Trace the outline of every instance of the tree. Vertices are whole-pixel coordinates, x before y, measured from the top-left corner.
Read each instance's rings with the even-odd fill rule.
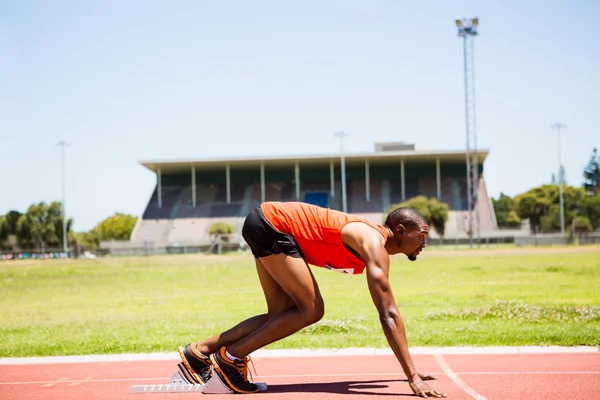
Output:
[[[443,237],[445,233],[445,226],[448,219],[448,205],[439,201],[435,198],[428,198],[424,196],[417,196],[401,203],[393,204],[385,211],[386,216],[392,210],[401,207],[409,207],[420,213],[425,219],[435,230],[439,235]]]
[[[514,227],[520,225],[521,221],[517,214],[513,210],[514,206],[514,202],[512,198],[508,196],[503,193],[502,192],[497,200],[492,198],[492,201],[497,221],[498,227]],[[511,218],[509,223],[509,215],[512,212]]]
[[[220,221],[215,223],[210,226],[209,231],[209,235],[215,237],[213,238],[217,238],[220,234],[221,236],[221,240],[223,241],[227,241],[227,237],[222,235],[228,235],[232,233],[233,233],[233,227],[227,223],[225,222]]]
[[[70,232],[69,239],[70,246],[74,248],[80,247],[84,251],[96,251],[99,246],[99,242],[98,237],[95,230],[93,229],[87,232]]]
[[[122,213],[115,213],[113,216],[109,217],[97,224],[93,230],[96,237],[90,236],[86,237],[86,240],[94,241],[94,239],[99,240],[129,240],[134,227],[137,221],[137,217]]]
[[[17,222],[16,229],[16,235],[17,241],[19,245],[22,249],[31,249],[36,246],[38,238],[34,237],[33,228],[34,222],[32,217],[24,214],[19,217]]]
[[[398,203],[390,205],[385,212],[386,215],[393,210],[400,207],[410,207],[416,211],[420,214],[429,222],[430,218],[430,212],[428,204],[428,197],[420,195],[422,196],[417,196],[409,199],[403,202]]]
[[[14,235],[15,233],[16,235],[16,226],[18,219],[18,218],[23,214],[19,212],[14,210],[11,210],[5,215],[9,224],[10,228],[10,234]]]
[[[555,185],[541,185],[515,197],[513,207],[514,210],[521,219],[529,218],[532,232],[552,232],[560,229],[559,188]],[[582,215],[582,205],[586,195],[584,189],[564,185],[563,190],[564,212],[566,226],[570,225],[574,217],[578,215]]]
[[[587,233],[593,231],[592,226],[588,218],[584,216],[578,216],[573,219],[573,224],[574,232],[577,233]]]
[[[46,246],[52,241],[57,241],[57,238],[54,225],[47,216],[47,205],[43,202],[29,206],[25,214],[20,217],[17,222],[17,235],[19,244],[22,248],[31,249],[37,246],[43,251]]]
[[[26,249],[32,249],[38,246],[42,251],[46,248],[59,248],[62,244],[62,232],[63,226],[62,207],[60,202],[52,202],[49,206],[44,202],[31,205],[26,212],[19,217],[16,224],[16,236],[20,247]],[[67,220],[67,232],[71,230],[73,219]]]
[[[521,219],[529,219],[532,232],[539,232],[542,217],[546,215],[550,204],[549,199],[544,196],[540,196],[539,192],[532,190],[515,197],[515,211]]]
[[[2,249],[6,247],[5,242],[7,241],[10,234],[10,224],[8,219],[6,215],[2,216],[0,216],[0,249]]]
[[[593,153],[588,164],[584,170],[583,176],[584,178],[584,182],[583,186],[585,189],[588,195],[591,195],[600,193],[600,158],[597,154],[597,149],[593,148]]]
[[[49,238],[48,243],[53,247],[62,247],[63,243],[63,222],[62,207],[62,203],[57,201],[53,201],[48,207],[46,213],[46,218],[48,219],[48,223],[53,225],[52,231],[56,235],[51,238]],[[71,230],[73,220],[68,218],[67,223],[67,244],[68,242],[68,234]]]
[[[505,226],[510,227],[517,227],[521,226],[521,219],[518,215],[514,210],[512,210],[508,212],[505,222]]]
[[[554,210],[548,214],[550,215],[544,215],[540,217],[540,222],[538,232],[545,233],[549,233],[557,231],[560,227],[560,221],[558,216],[558,212]]]
[[[448,219],[448,205],[439,201],[435,198],[428,199],[428,204],[430,215],[430,220],[431,224],[438,234],[443,238],[445,234],[445,226]]]
[[[587,217],[591,224],[593,230],[600,228],[600,192],[593,196],[587,196],[583,198],[580,205],[581,211],[581,215]]]
[[[563,191],[563,195],[565,215],[565,225],[570,225],[575,217],[578,215],[582,215],[582,202],[587,196],[584,188],[571,186],[565,186]],[[556,227],[560,229],[559,201],[557,201],[556,213],[558,220]]]

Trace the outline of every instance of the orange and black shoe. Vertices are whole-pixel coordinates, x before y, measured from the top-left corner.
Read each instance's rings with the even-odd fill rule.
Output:
[[[247,379],[248,371],[248,365],[249,357],[245,357],[242,361],[241,359],[232,361],[226,356],[226,348],[222,347],[218,352],[211,355],[210,358],[213,364],[214,371],[225,385],[230,389],[236,393],[253,393],[258,392],[258,386]]]
[[[178,349],[179,353],[184,365],[194,381],[193,383],[200,384],[206,384],[211,377],[211,369],[212,363],[209,357],[202,355],[196,348],[196,343],[192,342],[184,346],[180,346]]]

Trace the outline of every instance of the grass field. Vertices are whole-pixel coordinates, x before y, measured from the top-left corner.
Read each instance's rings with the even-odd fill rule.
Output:
[[[0,264],[0,357],[167,351],[175,351],[178,345],[210,336],[228,328],[247,317],[265,312],[266,308],[251,255],[210,256],[196,255],[81,260],[12,261]],[[600,246],[583,246],[567,248],[533,249],[506,248],[485,250],[427,251],[413,264],[402,257],[392,258],[391,280],[397,303],[404,318],[410,346],[513,345],[600,345]],[[321,322],[266,348],[301,348],[388,347],[367,289],[365,276],[347,276],[313,267],[325,301],[326,314]]]

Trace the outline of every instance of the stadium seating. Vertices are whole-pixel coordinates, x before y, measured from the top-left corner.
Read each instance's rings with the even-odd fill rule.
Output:
[[[136,235],[132,237],[132,241],[139,243],[152,242],[158,242],[163,236],[167,225],[170,220],[164,219],[142,219],[142,220],[136,230],[135,234]]]
[[[256,182],[231,184],[230,202],[227,202],[227,191],[225,183],[204,183],[196,185],[196,207],[193,202],[191,185],[174,185],[162,186],[162,206],[158,208],[158,189],[154,190],[140,221],[132,235],[132,242],[169,242],[207,243],[211,240],[207,229],[214,223],[220,221],[229,221],[234,224],[235,232],[239,235],[244,218],[251,209],[261,203],[261,185]],[[348,212],[365,217],[381,224],[383,211],[390,205],[402,201],[402,192],[400,179],[370,179],[370,200],[366,199],[366,184],[364,178],[347,179],[347,196]],[[464,177],[442,177],[441,182],[442,201],[449,205],[450,212],[446,228],[446,235],[466,235],[467,221],[467,203],[464,194],[466,190],[466,182]],[[301,201],[342,210],[341,182],[335,181],[335,197],[330,195],[330,182],[325,180],[301,181]],[[430,197],[437,197],[437,182],[434,176],[406,177],[405,182],[406,199],[421,194]],[[492,206],[487,194],[483,177],[481,176],[477,209],[479,213],[481,231],[492,231],[497,228]],[[267,201],[296,201],[296,187],[293,181],[272,181],[265,184],[265,196]]]

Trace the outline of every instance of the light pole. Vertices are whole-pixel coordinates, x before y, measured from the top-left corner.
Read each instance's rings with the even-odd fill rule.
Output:
[[[563,172],[561,164],[561,151],[560,130],[566,128],[564,124],[557,122],[550,127],[557,130],[557,140],[558,162],[558,174],[559,196],[560,218],[561,234],[564,235],[565,231],[564,210],[563,193]]]
[[[65,147],[69,145],[65,141],[61,141],[57,144],[61,149],[61,171],[62,179],[61,177],[62,193],[62,206],[63,228],[63,250],[66,256],[68,254],[67,231],[66,199],[66,179],[65,156]]]
[[[460,18],[455,20],[458,30],[458,36],[463,38],[464,73],[465,95],[466,139],[467,198],[468,228],[470,247],[473,247],[473,234],[476,226],[477,238],[479,244],[479,214],[476,207],[478,199],[479,175],[479,164],[477,148],[476,113],[475,112],[475,86],[474,63],[474,36],[478,36],[478,17],[473,18]]]
[[[334,134],[334,136],[340,138],[340,146],[341,168],[341,174],[342,196],[342,211],[347,213],[347,204],[346,187],[345,164],[344,148],[343,143],[344,137],[349,135],[341,131]]]

